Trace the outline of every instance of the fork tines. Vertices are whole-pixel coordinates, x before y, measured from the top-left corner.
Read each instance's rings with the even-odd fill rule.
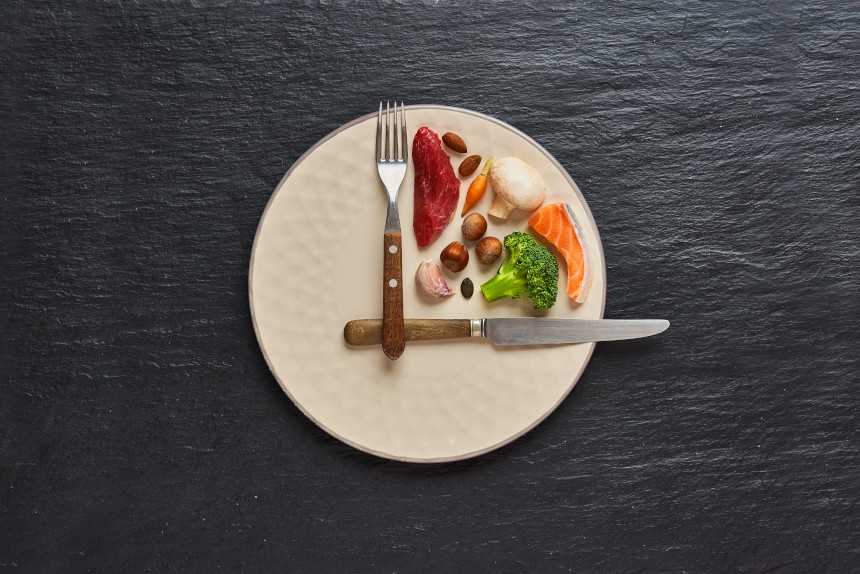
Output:
[[[398,145],[398,129],[397,104],[395,100],[393,122],[390,102],[386,102],[385,113],[385,129],[383,130],[383,102],[380,102],[378,117],[376,143],[376,158],[378,162],[385,161],[407,161],[408,157],[407,140],[407,132],[405,118],[404,101],[400,105],[400,142]],[[383,148],[383,131],[384,131],[384,146]]]

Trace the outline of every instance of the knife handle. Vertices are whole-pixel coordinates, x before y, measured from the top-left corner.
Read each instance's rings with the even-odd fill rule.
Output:
[[[473,337],[471,321],[467,319],[407,319],[404,323],[404,341],[433,340]],[[344,329],[344,337],[347,343],[354,346],[362,346],[378,344],[382,341],[383,333],[383,321],[379,319],[363,319],[348,322]]]
[[[384,353],[389,359],[394,360],[400,357],[405,348],[404,320],[403,311],[402,258],[402,234],[391,232],[384,234],[384,270],[383,293],[383,315],[381,332],[380,336]]]

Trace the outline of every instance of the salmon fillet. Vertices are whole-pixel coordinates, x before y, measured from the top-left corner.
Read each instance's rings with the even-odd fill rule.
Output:
[[[585,301],[592,282],[593,268],[585,238],[571,207],[567,204],[561,203],[554,203],[544,207],[529,219],[529,225],[556,247],[566,262],[568,275],[567,293],[577,304]]]

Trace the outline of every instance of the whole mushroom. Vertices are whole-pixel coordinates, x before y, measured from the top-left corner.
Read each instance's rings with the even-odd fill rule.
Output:
[[[529,212],[534,211],[543,203],[546,192],[546,186],[544,180],[536,170],[524,161],[514,157],[505,157],[494,163],[489,173],[488,179],[496,195],[488,214],[506,220],[514,209],[519,209]]]

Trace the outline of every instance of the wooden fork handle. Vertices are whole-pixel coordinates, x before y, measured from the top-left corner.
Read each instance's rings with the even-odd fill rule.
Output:
[[[384,271],[383,294],[382,347],[385,354],[389,359],[394,360],[401,356],[405,348],[405,337],[403,305],[402,258],[402,238],[401,233],[384,233]]]

